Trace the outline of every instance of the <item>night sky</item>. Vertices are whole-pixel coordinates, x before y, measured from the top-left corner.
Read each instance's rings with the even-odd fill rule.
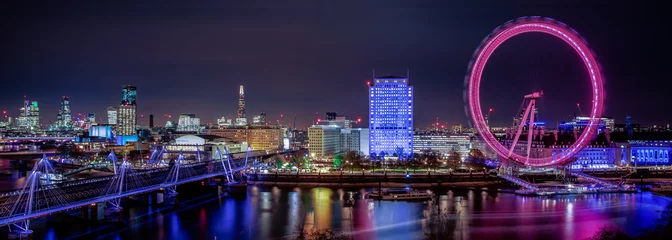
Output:
[[[61,95],[69,96],[73,113],[96,113],[100,122],[107,122],[105,108],[119,105],[122,85],[129,84],[138,86],[138,112],[146,117],[139,122],[146,126],[150,112],[155,115],[156,124],[163,125],[168,114],[196,113],[203,123],[213,123],[221,116],[236,116],[238,85],[245,85],[248,117],[265,111],[273,122],[284,114],[283,124],[291,125],[296,114],[296,127],[306,127],[318,111],[321,118],[327,110],[357,118],[362,116],[367,127],[367,82],[372,78],[372,68],[379,75],[405,75],[410,68],[410,81],[415,87],[415,127],[424,127],[437,119],[445,125],[466,124],[463,96],[466,69],[474,51],[484,37],[498,26],[511,19],[530,15],[550,17],[566,23],[582,35],[597,55],[607,80],[606,114],[623,123],[625,115],[631,115],[634,123],[648,125],[672,123],[670,71],[668,25],[662,4],[651,1],[515,1],[399,1],[395,0],[351,1],[304,0],[298,1],[246,1],[162,1],[140,3],[136,1],[103,3],[99,1],[28,3],[3,3],[1,7],[0,36],[0,109],[7,109],[12,117],[17,117],[25,94],[28,99],[39,101],[43,125],[55,121]],[[576,102],[588,107],[588,78],[578,55],[561,41],[550,36],[532,33],[516,37],[497,50],[486,68],[482,83],[483,108],[495,108],[491,118],[495,125],[509,125],[525,94],[542,89],[547,95],[539,101],[539,118],[553,125],[578,113]],[[206,5],[187,4],[186,2],[212,2]]]

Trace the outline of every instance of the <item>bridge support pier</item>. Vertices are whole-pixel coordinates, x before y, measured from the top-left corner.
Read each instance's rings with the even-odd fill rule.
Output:
[[[9,227],[8,239],[32,239],[32,235],[33,231],[29,229],[29,220],[25,220],[27,221],[23,221],[16,223],[10,224]]]
[[[144,196],[146,200],[149,205],[155,205],[160,204],[164,202],[164,193],[162,192],[156,191],[145,194]]]
[[[102,220],[104,217],[104,213],[105,203],[96,203],[91,205],[85,206],[80,208],[81,212],[81,218],[87,220],[91,221],[95,221]]]

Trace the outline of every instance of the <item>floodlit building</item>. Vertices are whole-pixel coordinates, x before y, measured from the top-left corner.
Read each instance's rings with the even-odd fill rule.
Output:
[[[312,158],[320,158],[332,156],[342,151],[341,144],[341,128],[337,126],[325,125],[314,125],[308,128],[308,148]]]
[[[62,99],[60,106],[59,112],[57,116],[57,126],[60,127],[68,127],[71,125],[72,121],[71,111],[69,103],[69,99],[67,96],[63,96]]]
[[[274,152],[283,149],[283,141],[284,135],[283,130],[277,127],[271,126],[228,126],[230,127],[211,129],[205,129],[204,134],[214,135],[216,136],[225,137],[234,141],[241,142],[246,142],[252,150],[263,150],[269,152]]]
[[[137,89],[135,86],[127,85],[122,88],[122,100],[118,110],[118,114],[116,134],[118,139],[117,140],[117,144],[125,145],[126,142],[131,141],[137,141],[136,124],[137,126],[137,107],[136,103]]]
[[[370,154],[391,156],[401,150],[402,154],[406,156],[410,155],[413,150],[413,87],[409,84],[408,78],[402,77],[388,76],[374,79],[369,85],[369,149]]]
[[[179,117],[178,121],[178,125],[176,131],[181,132],[200,132],[200,118],[196,117],[196,115],[194,114],[181,114]]]
[[[20,110],[21,112],[20,116],[16,118],[16,125],[21,129],[25,129],[29,130],[40,129],[40,119],[38,101],[33,101],[25,100],[23,106]]]
[[[443,132],[419,132],[414,135],[414,153],[418,154],[427,151],[433,151],[444,155],[452,153],[454,151],[458,152],[462,156],[466,156],[471,149],[471,136],[467,134],[447,134]]]

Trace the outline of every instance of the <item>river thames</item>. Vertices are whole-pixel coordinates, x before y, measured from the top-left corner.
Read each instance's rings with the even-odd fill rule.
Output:
[[[106,224],[91,225],[68,216],[55,216],[31,222],[35,239],[58,239],[78,237],[85,239],[137,239],[137,235],[149,239],[293,239],[301,229],[331,229],[351,235],[353,239],[424,239],[427,232],[442,232],[457,239],[582,239],[593,235],[597,230],[606,225],[616,226],[633,235],[654,224],[660,216],[660,212],[672,204],[672,198],[653,194],[649,192],[636,193],[540,197],[525,197],[507,193],[497,193],[478,190],[442,190],[437,202],[377,201],[359,198],[352,207],[346,206],[345,201],[352,193],[356,194],[371,189],[287,188],[249,186],[246,192],[220,195],[207,194],[191,201],[184,195],[181,200],[181,207],[176,209],[170,204],[152,207],[138,205],[127,210],[134,223],[128,223],[122,226]]]

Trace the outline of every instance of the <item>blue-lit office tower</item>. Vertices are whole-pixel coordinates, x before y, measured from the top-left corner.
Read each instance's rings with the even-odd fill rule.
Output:
[[[403,152],[403,157],[409,156],[413,150],[413,87],[409,85],[407,77],[401,77],[388,76],[374,79],[372,83],[369,83],[369,154],[379,157],[386,156],[391,156],[396,153]]]

